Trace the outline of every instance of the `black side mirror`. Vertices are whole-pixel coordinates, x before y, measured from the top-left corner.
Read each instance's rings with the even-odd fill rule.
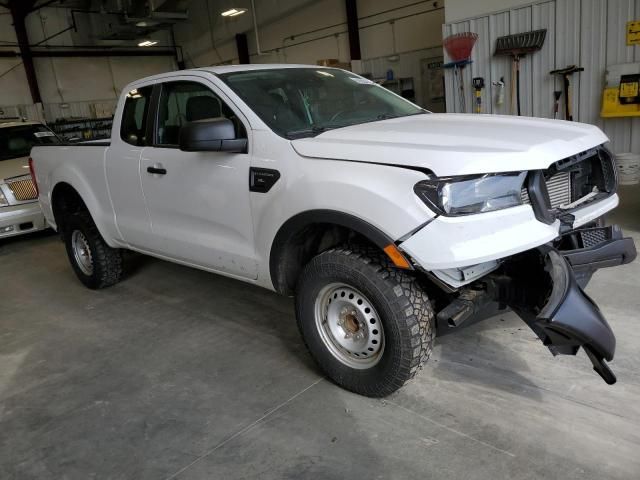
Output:
[[[179,144],[180,150],[189,152],[212,151],[219,151],[241,153],[246,152],[247,146],[247,138],[236,138],[235,129],[233,122],[227,118],[221,117],[188,122],[180,128],[179,139]]]

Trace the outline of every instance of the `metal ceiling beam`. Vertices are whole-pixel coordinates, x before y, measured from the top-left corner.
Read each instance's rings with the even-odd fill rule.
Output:
[[[28,83],[33,103],[41,103],[41,97],[30,47],[28,35],[25,23],[25,18],[35,5],[35,0],[10,0],[8,6],[12,16],[13,24]]]
[[[141,56],[168,56],[175,57],[177,51],[173,49],[140,49],[136,50],[118,49],[72,49],[58,50],[54,49],[38,50],[32,50],[30,54],[32,58],[45,58],[68,57],[99,57],[120,56],[124,57]],[[5,51],[0,51],[0,57],[17,57],[21,56],[21,52],[3,50]]]
[[[53,51],[45,50],[32,52],[33,57],[41,58],[42,57],[48,58],[59,57],[103,57],[118,56],[129,57],[152,56],[175,56],[175,50],[171,49],[153,50],[144,49],[134,50],[118,50],[114,49],[100,50],[91,50],[76,49],[72,50]]]
[[[350,60],[361,60],[361,53],[358,18],[357,8],[357,4],[356,0],[345,0],[347,22],[348,36],[350,52]]]

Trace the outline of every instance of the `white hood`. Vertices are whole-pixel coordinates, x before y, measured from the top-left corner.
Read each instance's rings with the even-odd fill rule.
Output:
[[[28,165],[28,157],[22,157],[18,158],[5,160],[0,160],[0,183],[3,183],[5,179],[25,175],[29,175],[30,173]]]
[[[292,141],[293,148],[301,155],[306,157],[357,161],[412,166],[426,168],[441,176],[546,169],[554,162],[609,141],[603,132],[595,126],[580,123],[536,118],[492,115],[446,114],[425,114],[380,121],[331,130],[313,138],[305,138]]]

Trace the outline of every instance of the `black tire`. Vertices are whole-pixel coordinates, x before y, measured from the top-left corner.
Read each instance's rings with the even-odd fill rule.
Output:
[[[120,281],[122,274],[123,266],[121,250],[112,248],[108,246],[99,232],[93,220],[87,211],[81,211],[71,215],[64,221],[63,237],[68,257],[74,271],[81,282],[90,289],[101,289],[114,285]],[[92,261],[92,270],[90,274],[84,271],[76,258],[72,244],[73,242],[74,232],[78,232],[85,238]]]
[[[296,301],[297,322],[303,338],[313,358],[328,377],[343,388],[359,394],[371,397],[382,397],[391,394],[416,375],[431,354],[435,334],[434,313],[430,300],[415,278],[401,270],[394,268],[386,257],[373,249],[354,247],[340,247],[322,253],[314,258],[304,267],[297,284]],[[322,297],[322,290],[336,283],[347,285],[362,293],[373,306],[382,324],[384,336],[384,347],[376,364],[366,368],[353,368],[338,359],[328,346],[316,322],[316,299]]]

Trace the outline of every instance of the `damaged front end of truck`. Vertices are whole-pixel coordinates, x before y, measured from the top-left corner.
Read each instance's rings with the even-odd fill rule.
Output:
[[[584,349],[592,363],[595,371],[609,384],[615,383],[616,378],[605,362],[614,359],[616,340],[613,332],[597,305],[584,291],[583,286],[597,269],[625,264],[635,260],[636,252],[633,239],[623,238],[621,230],[615,226],[578,229],[563,236],[555,242],[514,256],[503,261],[500,268],[457,292],[456,298],[437,314],[438,335],[449,333],[475,322],[489,304],[498,304],[500,308],[510,307],[532,329],[553,354],[576,355],[580,347]]]
[[[539,221],[549,225],[560,222],[559,236],[554,240],[538,247],[494,262],[489,273],[449,293],[447,301],[437,315],[438,335],[447,334],[481,319],[491,305],[511,309],[531,328],[553,354],[576,355],[582,346],[592,363],[594,370],[609,384],[615,383],[616,377],[605,362],[613,360],[616,342],[614,334],[597,305],[583,290],[597,269],[627,264],[636,258],[636,249],[632,238],[625,238],[618,226],[602,226],[600,220],[574,229],[574,220],[581,207],[615,194],[617,183],[612,155],[603,147],[558,162],[548,171],[529,172],[527,187],[523,193]],[[569,190],[563,206],[554,197],[562,196],[564,182]],[[473,267],[474,272],[483,269],[480,265]]]

